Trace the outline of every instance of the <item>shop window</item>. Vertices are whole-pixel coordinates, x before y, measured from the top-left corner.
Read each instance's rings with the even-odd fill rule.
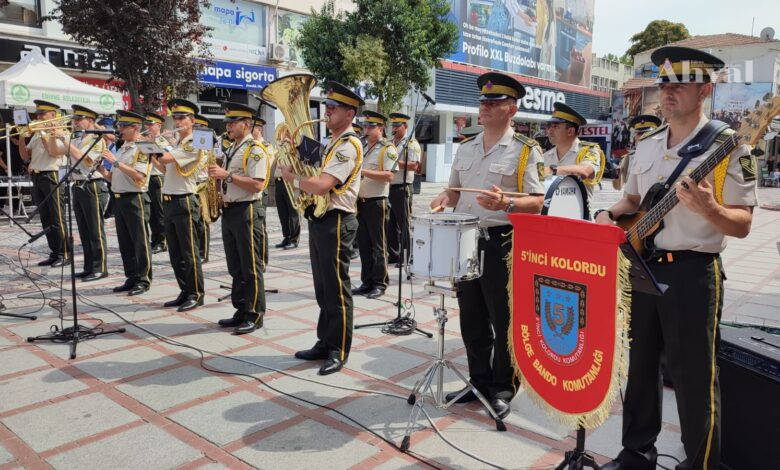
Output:
[[[40,27],[39,21],[41,14],[41,0],[8,0],[6,6],[0,7],[0,22],[35,27]]]

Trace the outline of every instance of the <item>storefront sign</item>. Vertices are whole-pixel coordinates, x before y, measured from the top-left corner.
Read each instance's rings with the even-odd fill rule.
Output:
[[[57,67],[88,71],[111,72],[111,64],[106,61],[92,50],[83,48],[49,44],[30,41],[22,41],[0,37],[0,62],[16,63],[23,58],[33,50],[38,50],[50,62]]]
[[[223,87],[247,89],[260,89],[276,78],[277,74],[277,69],[270,67],[235,63],[231,62],[215,61],[205,67],[204,71],[199,74],[199,79],[203,84]]]

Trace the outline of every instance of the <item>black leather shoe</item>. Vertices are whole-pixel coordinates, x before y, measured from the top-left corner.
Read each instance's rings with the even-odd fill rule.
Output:
[[[133,288],[133,284],[128,281],[125,281],[125,283],[112,289],[113,292],[124,292],[129,291]]]
[[[490,404],[493,409],[501,420],[508,416],[511,410],[510,403],[506,400],[502,398],[494,398],[490,400]]]
[[[343,363],[340,359],[341,351],[330,351],[327,358],[318,371],[318,375],[328,375],[340,371],[343,367],[345,360]]]
[[[285,250],[287,250],[294,249],[298,247],[298,243],[296,242],[290,241],[281,247]]]
[[[59,267],[68,264],[70,261],[70,259],[65,257],[58,257],[58,258],[54,260],[55,261],[51,263],[51,267]]]
[[[185,294],[184,293],[180,293],[177,297],[177,298],[171,301],[168,301],[163,304],[164,307],[177,307],[183,304],[187,298]]]
[[[41,261],[36,264],[39,266],[49,266],[53,263],[59,258],[58,256],[54,254],[50,254],[48,258]]]
[[[478,398],[470,388],[471,387],[466,387],[468,390],[463,396],[456,401],[456,403],[461,404],[469,403],[473,401],[478,400]],[[464,389],[462,389],[457,391],[448,393],[445,397],[446,401],[449,402],[459,395]]]
[[[202,306],[204,302],[203,298],[197,300],[193,297],[187,297],[184,301],[177,309],[178,312],[182,312],[191,310],[199,306]]]
[[[351,290],[352,295],[362,295],[372,291],[371,287],[367,285],[363,284],[362,285],[358,287]]]
[[[625,468],[619,460],[613,460],[601,466],[601,470],[624,470]]]
[[[620,453],[617,458],[602,466],[601,469],[612,470],[652,470],[656,468],[656,463],[658,454],[656,448],[652,447],[648,452],[639,452],[630,450],[624,448]]]
[[[236,327],[242,324],[242,322],[241,318],[240,318],[232,317],[234,318],[220,319],[217,324],[221,327]]]
[[[305,360],[315,360],[326,359],[328,356],[328,351],[317,343],[313,348],[306,350],[296,352],[294,356],[298,359]]]
[[[76,279],[77,278],[81,278],[82,279],[90,275],[92,273],[89,271],[85,270],[75,274]]]
[[[82,279],[83,282],[88,282],[98,280],[104,278],[108,276],[108,272],[103,272],[97,271],[84,276]]]
[[[152,253],[155,254],[167,251],[167,247],[166,246],[162,244],[159,244],[152,247]]]
[[[281,241],[281,242],[274,245],[275,248],[284,248],[290,241],[290,240],[286,238]]]
[[[380,297],[384,294],[385,290],[380,288],[374,288],[369,291],[369,292],[365,294],[365,297],[371,299],[375,299]]]
[[[134,286],[133,287],[128,293],[129,296],[134,296],[139,295],[148,291],[151,288],[148,285],[139,283]]]
[[[234,334],[239,335],[253,332],[257,329],[262,328],[263,324],[263,320],[264,314],[259,315],[251,313],[247,316],[251,319],[254,315],[254,321],[248,320],[244,320],[240,325],[236,326],[234,330]]]

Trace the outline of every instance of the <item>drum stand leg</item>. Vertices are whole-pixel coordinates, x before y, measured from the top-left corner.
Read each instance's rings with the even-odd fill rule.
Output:
[[[229,293],[217,299],[218,302],[221,302],[226,299],[232,296],[232,286],[226,285],[222,285],[218,286],[222,289],[228,290],[230,292]],[[279,292],[278,289],[265,289],[265,293],[268,294],[274,294]]]
[[[438,409],[447,409],[470,390],[474,393],[495,421],[497,430],[506,432],[506,426],[490,405],[488,401],[449,360],[444,359],[444,333],[447,320],[447,312],[444,306],[444,294],[440,293],[440,306],[433,309],[438,325],[438,347],[437,356],[422,376],[418,380],[407,400],[408,404],[413,405],[400,448],[404,452],[409,450],[411,437],[424,405],[426,395],[430,396],[433,405]],[[468,388],[464,388],[462,392],[447,403],[444,391],[444,375],[445,369],[453,372]],[[434,380],[436,385],[434,390]]]

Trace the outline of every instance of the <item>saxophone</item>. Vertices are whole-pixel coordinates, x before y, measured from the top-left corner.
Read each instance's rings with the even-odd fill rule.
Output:
[[[261,97],[275,105],[282,114],[285,120],[275,128],[275,138],[277,146],[278,164],[292,167],[294,173],[301,176],[316,176],[320,174],[321,168],[303,163],[299,157],[297,148],[303,136],[314,138],[312,124],[327,121],[327,118],[312,120],[309,111],[309,98],[312,90],[317,84],[316,78],[309,74],[293,74],[276,80],[268,84],[261,93]],[[320,196],[310,194],[296,190],[290,183],[284,183],[292,204],[299,213],[303,214],[307,207],[314,206],[314,214],[317,218],[326,212],[330,199],[330,195]]]
[[[222,195],[215,179],[210,177],[198,188],[198,193],[201,205],[201,214],[205,223],[211,224],[217,220],[221,216],[222,200]],[[213,151],[209,150],[199,150],[199,161],[204,162],[199,170],[207,169],[211,165],[216,163],[216,158]]]

